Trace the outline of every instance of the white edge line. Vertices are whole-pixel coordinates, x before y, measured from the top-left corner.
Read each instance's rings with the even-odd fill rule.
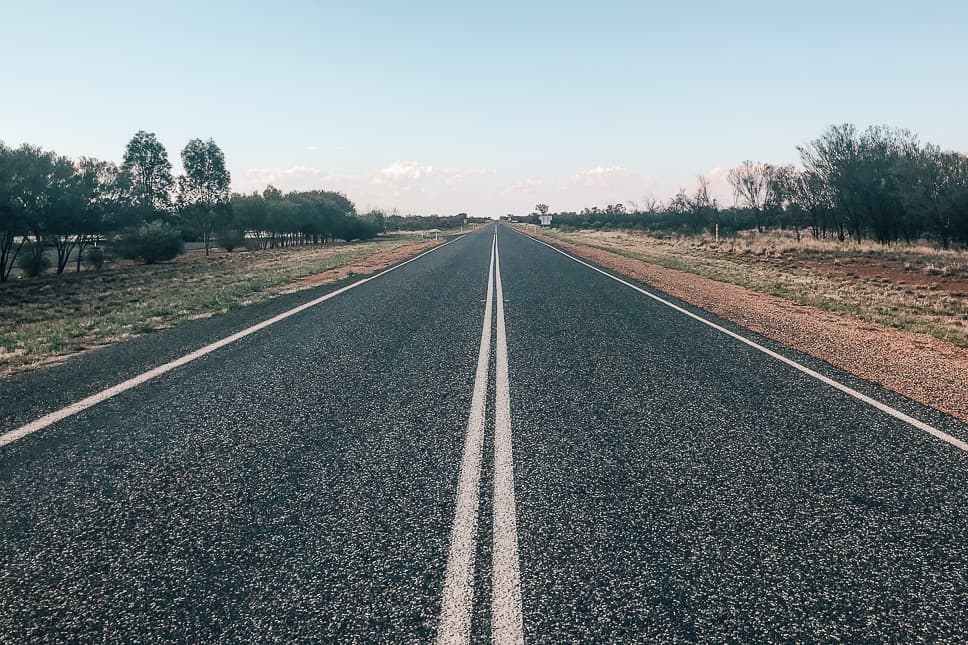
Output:
[[[520,575],[513,466],[509,371],[499,247],[495,250],[496,310],[496,371],[492,541],[492,642],[503,644],[524,644]]]
[[[652,293],[565,252],[552,245],[528,235],[524,236],[551,249],[648,297],[766,354],[840,391],[908,424],[956,447],[963,451],[968,451],[968,443],[855,390],[818,372],[717,324],[672,303]]]
[[[20,427],[0,435],[0,447],[4,446],[96,405],[117,395],[153,379],[245,337],[384,275],[459,240],[461,236],[431,249],[371,276],[364,278],[235,333],[174,360],[159,366],[41,417]]]
[[[470,642],[474,593],[474,566],[477,547],[476,538],[479,497],[480,470],[486,417],[485,412],[489,368],[496,240],[492,242],[481,339],[459,475],[454,517],[450,538],[450,545],[442,594],[436,642],[442,645],[463,645]]]

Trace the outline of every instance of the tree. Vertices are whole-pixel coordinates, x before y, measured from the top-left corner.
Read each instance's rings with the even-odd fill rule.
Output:
[[[536,210],[540,216],[548,215],[549,207],[547,204],[541,203],[536,205]]]
[[[961,238],[960,230],[968,218],[968,157],[956,152],[943,151],[936,146],[928,145],[917,153],[901,160],[898,165],[903,184],[902,199],[909,220],[919,220],[931,235],[937,238],[944,248],[948,248],[954,238]]]
[[[916,138],[910,131],[879,126],[867,128],[862,134],[851,124],[830,126],[819,138],[808,145],[798,148],[804,168],[813,173],[830,188],[834,203],[833,214],[840,239],[845,239],[847,232],[858,242],[869,231],[879,243],[895,242],[901,235],[911,240],[919,234],[921,223],[909,216],[915,214],[906,210],[901,196],[906,191],[902,169],[907,160],[917,155],[920,148]]]
[[[69,218],[69,184],[73,174],[73,164],[67,159],[35,146],[25,144],[13,151],[9,158],[12,168],[10,179],[10,203],[20,230],[21,241],[18,250],[28,241],[30,245],[28,251],[33,257],[31,266],[40,266],[46,240],[52,235],[52,228],[60,227],[63,221]]]
[[[165,148],[158,140],[155,134],[142,131],[136,133],[126,146],[122,167],[122,175],[131,203],[141,210],[145,219],[154,219],[158,212],[163,212],[170,207],[174,181],[171,171],[172,167]]]
[[[80,193],[80,206],[81,210],[77,219],[76,236],[76,271],[80,271],[83,251],[91,244],[96,243],[98,237],[110,231],[121,217],[119,212],[123,211],[121,189],[119,178],[119,168],[113,163],[82,156],[76,167],[77,181],[76,186]]]
[[[15,206],[15,169],[14,152],[0,141],[0,283],[8,280],[10,273],[24,244],[25,223],[19,208]]]
[[[213,140],[203,141],[197,138],[189,141],[182,151],[181,156],[185,172],[178,180],[179,196],[179,209],[192,228],[202,238],[207,255],[210,251],[213,235],[221,221],[226,220],[231,208],[229,197],[230,174],[225,165],[224,154]]]
[[[833,208],[833,198],[829,185],[815,171],[808,169],[790,172],[787,176],[786,192],[793,207],[806,215],[807,223],[814,239],[826,239],[830,224],[830,215]]]
[[[736,202],[749,208],[754,212],[759,230],[764,230],[768,224],[766,216],[773,213],[778,203],[777,190],[780,184],[777,170],[774,166],[764,163],[757,163],[747,160],[738,167],[730,170],[726,179],[733,189]]]

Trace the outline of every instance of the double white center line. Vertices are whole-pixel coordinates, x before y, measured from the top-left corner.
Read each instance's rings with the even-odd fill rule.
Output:
[[[496,643],[523,643],[523,631],[512,456],[508,366],[500,260],[495,231],[491,252],[482,335],[458,485],[457,500],[444,585],[437,639],[438,643],[459,644],[470,643],[474,592],[474,567],[477,548],[477,526],[481,457],[483,445],[493,303],[496,290],[496,392],[493,493],[492,594],[491,614],[492,640]]]

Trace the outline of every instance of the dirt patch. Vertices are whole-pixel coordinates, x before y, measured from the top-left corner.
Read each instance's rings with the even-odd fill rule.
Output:
[[[753,331],[922,403],[968,422],[968,349],[934,337],[910,332],[827,312],[815,307],[797,304],[785,299],[678,270],[666,268],[604,250],[566,242],[536,233],[538,238],[617,272],[628,276],[741,325]]]
[[[403,246],[373,254],[355,262],[320,273],[303,278],[280,289],[280,293],[289,293],[332,283],[355,275],[375,273],[444,242],[439,240]]]
[[[903,263],[891,261],[869,262],[853,261],[843,261],[833,265],[828,262],[812,260],[803,262],[802,265],[820,274],[838,277],[858,278],[896,284],[932,287],[955,296],[965,296],[968,292],[968,280],[963,276],[944,275],[943,270],[938,268],[935,273],[929,270],[915,270],[905,267]]]

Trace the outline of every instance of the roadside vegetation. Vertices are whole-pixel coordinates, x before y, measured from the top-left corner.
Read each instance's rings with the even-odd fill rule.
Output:
[[[438,230],[452,232],[457,232],[467,225],[479,225],[489,221],[485,218],[476,218],[470,217],[465,213],[461,213],[451,216],[441,216],[436,214],[421,216],[403,216],[396,213],[384,215],[384,225],[386,231],[415,231]]]
[[[241,248],[257,250],[371,239],[384,230],[383,213],[357,214],[353,203],[340,193],[319,190],[284,193],[270,186],[259,193],[244,195],[230,193],[230,177],[222,151],[213,140],[191,139],[180,153],[185,174],[175,177],[166,150],[153,133],[138,131],[125,148],[122,165],[85,157],[76,160],[27,144],[13,149],[0,142],[0,283],[14,276],[33,279],[50,271],[61,275],[72,265],[75,273],[85,268],[100,270],[113,266],[117,260],[133,260],[146,264],[168,261],[183,253],[186,243],[199,245],[208,255],[216,245],[230,251]]]
[[[920,142],[909,131],[875,126],[861,132],[851,124],[832,126],[812,143],[798,148],[802,164],[796,167],[746,161],[725,176],[733,191],[733,204],[724,207],[710,196],[709,179],[700,177],[694,192],[683,189],[668,202],[613,204],[576,213],[553,213],[542,203],[524,221],[538,225],[540,216],[552,214],[552,223],[541,230],[556,238],[609,251],[668,268],[682,270],[862,320],[927,334],[968,347],[968,156]]]
[[[744,231],[787,231],[796,240],[808,239],[858,243],[869,241],[882,245],[929,243],[945,248],[968,246],[968,156],[930,144],[922,144],[910,131],[873,126],[861,132],[851,124],[832,126],[812,143],[798,148],[801,161],[800,167],[748,161],[728,172],[727,179],[733,190],[734,204],[724,207],[710,196],[709,178],[700,176],[694,191],[682,190],[665,204],[649,198],[645,204],[613,204],[572,212],[551,213],[549,207],[541,203],[526,221],[537,224],[541,214],[553,214],[552,227],[562,228],[648,231],[655,234],[734,236]]]

